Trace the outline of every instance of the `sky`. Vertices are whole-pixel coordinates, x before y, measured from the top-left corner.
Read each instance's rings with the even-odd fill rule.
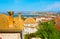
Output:
[[[0,0],[0,12],[12,11],[16,12],[21,11],[25,12],[23,11],[32,11],[39,12],[52,11],[60,11],[60,0]]]

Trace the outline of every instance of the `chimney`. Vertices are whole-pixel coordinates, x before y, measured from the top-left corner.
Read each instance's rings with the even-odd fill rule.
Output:
[[[13,16],[14,14],[14,12],[12,11],[8,11],[9,16]]]
[[[14,20],[13,16],[14,12],[12,11],[8,11],[9,19],[9,29],[11,26],[12,28],[14,24]]]
[[[21,13],[19,11],[18,14],[19,19],[21,19]]]

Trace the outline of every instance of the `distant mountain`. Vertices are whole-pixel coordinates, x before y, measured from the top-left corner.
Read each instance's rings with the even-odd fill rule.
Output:
[[[25,11],[27,12],[23,11],[25,12],[21,12],[21,14],[25,15],[28,14],[26,15],[31,14],[50,14],[51,13],[56,14],[60,14],[60,11],[51,11],[41,12],[37,12]],[[2,14],[9,14],[6,12],[0,12]],[[18,12],[14,12],[14,14],[18,15]]]

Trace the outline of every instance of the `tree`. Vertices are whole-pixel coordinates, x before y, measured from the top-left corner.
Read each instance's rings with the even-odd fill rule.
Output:
[[[57,39],[58,37],[58,33],[56,29],[55,28],[55,22],[52,20],[47,21],[49,22],[43,22],[40,24],[38,26],[36,34],[36,37],[40,37],[40,38],[44,39],[48,38],[46,39]]]

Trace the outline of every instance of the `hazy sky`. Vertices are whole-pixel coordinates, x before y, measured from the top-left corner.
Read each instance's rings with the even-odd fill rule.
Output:
[[[60,0],[0,0],[0,12],[3,12],[12,10],[16,12],[17,11],[41,11],[39,12],[46,11],[60,11]]]

